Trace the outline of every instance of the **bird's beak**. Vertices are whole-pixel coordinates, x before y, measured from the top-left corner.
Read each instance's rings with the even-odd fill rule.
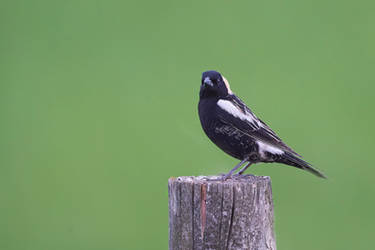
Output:
[[[213,86],[213,84],[209,77],[206,77],[204,80],[204,84],[207,85],[211,86],[212,88]]]

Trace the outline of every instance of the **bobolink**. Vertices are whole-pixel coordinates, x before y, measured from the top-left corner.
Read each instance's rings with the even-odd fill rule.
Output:
[[[213,71],[207,71],[202,74],[202,78],[200,90],[200,98],[198,108],[201,124],[207,136],[220,148],[225,152],[235,158],[242,161],[223,177],[224,180],[232,176],[233,172],[243,165],[245,166],[237,173],[240,175],[253,163],[264,162],[269,163],[274,162],[281,163],[299,168],[310,172],[320,177],[325,178],[323,174],[314,168],[308,163],[300,158],[301,156],[294,151],[283,142],[263,121],[256,117],[253,113],[231,90],[228,82],[219,72]]]

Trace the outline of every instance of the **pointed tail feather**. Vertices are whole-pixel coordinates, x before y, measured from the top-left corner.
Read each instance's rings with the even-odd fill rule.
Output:
[[[296,167],[307,171],[317,176],[322,178],[326,178],[326,176],[315,168],[313,168],[311,164],[307,162],[288,152],[287,152],[282,155],[282,157],[277,162],[283,163],[288,165]]]

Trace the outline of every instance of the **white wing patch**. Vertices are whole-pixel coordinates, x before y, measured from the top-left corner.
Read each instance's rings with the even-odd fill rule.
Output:
[[[220,99],[217,103],[218,106],[222,109],[235,117],[236,117],[242,120],[246,120],[252,123],[253,124],[259,125],[259,123],[256,117],[255,117],[250,113],[246,111],[245,113],[232,103],[231,101],[225,100]]]
[[[265,155],[265,152],[268,152],[274,154],[279,154],[279,155],[284,153],[284,151],[274,146],[272,146],[261,141],[257,141],[257,143],[259,147],[259,152],[262,157],[266,156]]]
[[[245,111],[245,113],[230,101],[220,99],[217,103],[218,106],[222,109],[235,117],[236,117],[242,120],[247,121],[255,125],[259,126],[264,127],[255,116],[251,113],[247,111]],[[256,143],[258,144],[259,148],[259,154],[263,157],[267,156],[264,154],[267,152],[272,154],[276,154],[280,155],[284,153],[285,152],[281,149],[277,147],[264,142],[258,140]]]

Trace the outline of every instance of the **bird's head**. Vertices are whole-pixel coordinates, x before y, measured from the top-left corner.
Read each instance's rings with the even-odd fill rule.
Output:
[[[214,97],[220,98],[223,97],[233,94],[231,90],[228,82],[219,72],[215,71],[207,71],[202,73],[202,78],[201,82],[200,95],[201,98]]]

